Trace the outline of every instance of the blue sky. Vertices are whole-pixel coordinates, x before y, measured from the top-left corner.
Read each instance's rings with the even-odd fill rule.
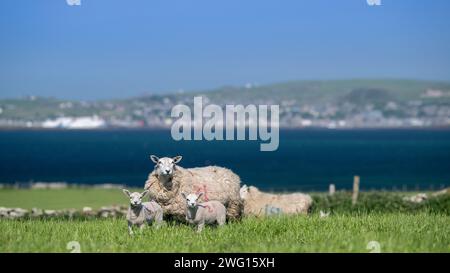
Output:
[[[365,0],[215,0],[176,1],[172,0],[81,0],[81,6],[68,6],[65,0],[1,0],[0,5],[0,97],[15,97],[34,95],[76,99],[95,99],[129,97],[144,94],[216,88],[225,85],[243,85],[250,82],[260,84],[305,79],[380,78],[378,77],[450,80],[450,0],[381,0],[382,6],[368,6]]]

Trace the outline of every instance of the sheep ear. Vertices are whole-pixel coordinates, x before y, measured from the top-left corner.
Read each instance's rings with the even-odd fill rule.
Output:
[[[146,190],[141,193],[141,198],[142,198],[146,195],[148,194],[149,190]]]
[[[126,189],[122,189],[123,193],[127,196],[130,197],[130,192]]]
[[[184,192],[181,192],[182,197],[185,199],[186,199],[186,196]]]
[[[183,156],[178,155],[180,156],[175,156],[173,159],[173,163],[176,164],[181,161],[182,157]]]
[[[154,163],[158,163],[159,162],[159,158],[157,156],[153,155],[151,155],[150,158]]]

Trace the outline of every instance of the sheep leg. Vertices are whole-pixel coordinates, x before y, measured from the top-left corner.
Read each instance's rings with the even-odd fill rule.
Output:
[[[129,234],[132,235],[134,234],[132,228],[132,224],[129,222],[128,221],[128,226]]]
[[[155,229],[159,229],[162,225],[163,224],[162,221],[155,221],[153,225]]]
[[[202,221],[198,224],[197,228],[197,232],[199,233],[203,230],[205,223],[206,222]]]
[[[163,215],[162,211],[158,210],[156,213],[155,217],[154,221],[155,219],[155,226],[157,229],[160,228],[163,223]]]
[[[142,232],[144,229],[146,225],[145,224],[141,224],[139,227],[140,232]]]
[[[225,224],[226,220],[226,218],[224,214],[223,216],[219,216],[219,219],[218,217],[217,222],[219,226],[223,226]]]

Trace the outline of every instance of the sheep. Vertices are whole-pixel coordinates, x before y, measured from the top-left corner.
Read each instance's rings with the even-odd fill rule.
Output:
[[[163,211],[160,205],[153,201],[147,202],[142,202],[142,198],[149,192],[145,191],[141,193],[137,192],[130,193],[127,189],[123,189],[123,191],[130,200],[130,204],[126,215],[126,219],[128,223],[129,234],[133,235],[134,233],[132,229],[133,226],[138,226],[141,230],[145,227],[145,223],[150,224],[155,221],[157,228],[163,223]]]
[[[279,213],[288,214],[307,214],[312,202],[312,198],[308,195],[299,193],[283,194],[274,194],[261,192],[254,186],[247,187],[247,185],[243,185],[240,191],[240,196],[243,201],[244,208],[242,213],[246,216],[250,215],[259,216],[270,215],[267,211],[267,206],[279,209]]]
[[[227,209],[227,218],[233,220],[240,218],[242,210],[242,202],[239,195],[240,183],[240,177],[230,170],[222,167],[213,166],[194,168],[183,168],[177,165],[181,160],[183,156],[178,156],[171,158],[167,157],[159,158],[153,155],[149,157],[156,164],[153,170],[149,175],[144,187],[145,190],[149,190],[149,196],[155,200],[163,207],[165,215],[169,216],[176,220],[184,221],[185,201],[180,194],[182,192],[194,192],[197,194],[203,192],[202,201],[216,200],[222,203]]]
[[[186,201],[186,221],[191,224],[197,224],[197,232],[200,233],[203,229],[205,224],[211,224],[216,223],[220,226],[224,225],[226,220],[226,209],[224,205],[220,202],[215,200],[201,203],[198,202],[198,199],[204,194],[202,193],[197,194],[193,193],[187,195],[182,192],[181,195]]]
[[[411,196],[407,197],[403,197],[403,200],[406,201],[414,203],[421,203],[427,200],[428,199],[428,195],[425,193],[418,193],[418,194]]]

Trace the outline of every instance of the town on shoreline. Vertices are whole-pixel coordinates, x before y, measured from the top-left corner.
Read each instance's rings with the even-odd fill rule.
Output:
[[[247,84],[241,87],[226,87],[204,92],[186,92],[180,91],[168,94],[148,95],[126,99],[94,101],[78,101],[30,96],[19,99],[0,99],[0,128],[5,129],[17,128],[26,129],[113,129],[117,128],[132,129],[169,129],[176,120],[170,116],[174,106],[182,104],[192,107],[194,96],[201,96],[205,105],[215,104],[225,109],[227,105],[279,105],[279,128],[318,128],[341,129],[366,128],[443,128],[450,127],[450,83],[404,80],[338,80],[336,81],[304,81],[265,85]],[[247,120],[246,128],[254,126],[251,120]]]

